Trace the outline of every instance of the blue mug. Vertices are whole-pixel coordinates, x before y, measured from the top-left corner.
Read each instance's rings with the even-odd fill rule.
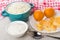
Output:
[[[15,15],[8,12],[7,12],[6,8],[3,12],[2,10],[2,16],[6,17],[10,17],[8,18],[12,21],[17,21],[21,20],[22,21],[26,21],[24,22],[28,21],[29,15],[30,17],[31,9],[35,6],[33,4],[29,3],[28,3],[31,7],[29,10],[23,13]],[[7,6],[8,6],[8,5],[7,4]]]

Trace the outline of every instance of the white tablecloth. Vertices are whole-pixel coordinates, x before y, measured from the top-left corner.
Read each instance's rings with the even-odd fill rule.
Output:
[[[6,17],[6,18],[1,19],[0,22],[0,40],[37,40],[35,39],[27,34],[26,34],[22,37],[21,38],[17,38],[13,37],[6,32],[6,30],[9,24],[10,23],[9,18]],[[59,40],[57,39],[56,39],[48,37],[45,37],[39,40]],[[56,33],[54,34],[49,34],[51,35],[60,37],[60,33]],[[32,30],[33,30],[30,25],[29,25],[29,29]],[[29,22],[27,23],[29,24]]]

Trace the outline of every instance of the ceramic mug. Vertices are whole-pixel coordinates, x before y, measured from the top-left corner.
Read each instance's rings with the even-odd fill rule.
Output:
[[[31,10],[34,6],[34,5],[30,3],[26,3],[31,6],[29,10],[22,13],[16,15],[14,14],[9,13],[7,10],[8,9],[6,9],[2,12],[2,16],[6,17],[10,17],[8,18],[12,21],[19,21],[19,20],[23,21],[27,21],[31,12]],[[8,4],[6,8],[7,8],[10,4],[13,4],[11,3],[9,4]],[[12,2],[14,3],[16,2]]]

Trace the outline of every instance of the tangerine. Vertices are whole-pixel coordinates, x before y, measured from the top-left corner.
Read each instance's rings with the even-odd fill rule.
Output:
[[[35,10],[33,15],[35,20],[38,21],[42,20],[44,16],[43,12],[40,10]]]

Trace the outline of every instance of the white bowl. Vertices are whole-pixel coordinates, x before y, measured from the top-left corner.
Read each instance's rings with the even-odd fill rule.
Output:
[[[11,23],[10,24],[7,31],[8,33],[9,34],[15,37],[19,37],[23,36],[28,29],[28,27],[27,23],[26,23],[22,21],[15,21]]]

